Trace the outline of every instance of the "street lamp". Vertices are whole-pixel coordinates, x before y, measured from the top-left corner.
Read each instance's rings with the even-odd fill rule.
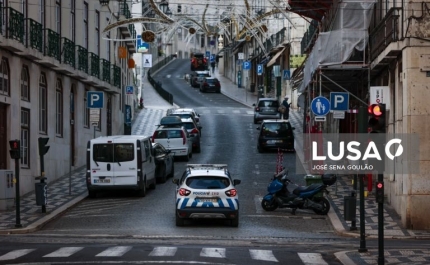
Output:
[[[99,0],[101,6],[105,6],[109,5],[109,0]]]
[[[167,7],[167,9],[165,13],[167,16],[171,17],[172,15],[172,13],[169,7]]]
[[[224,40],[221,34],[218,39],[218,48],[221,49],[223,48],[223,42]]]

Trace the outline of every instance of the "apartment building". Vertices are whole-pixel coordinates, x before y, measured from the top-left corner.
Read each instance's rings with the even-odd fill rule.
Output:
[[[133,113],[136,95],[125,93],[125,87],[134,85],[132,54],[135,52],[135,31],[133,25],[119,25],[104,33],[106,26],[131,17],[127,1],[112,1],[107,5],[101,5],[102,1],[84,0],[32,0],[12,1],[2,0],[0,4],[1,21],[0,26],[0,169],[13,169],[15,164],[9,155],[9,140],[18,139],[21,145],[20,174],[20,193],[24,194],[34,189],[35,178],[41,174],[38,138],[50,138],[47,145],[51,147],[44,157],[44,173],[48,183],[73,170],[85,165],[85,151],[87,140],[100,136],[123,134],[126,122]],[[98,115],[88,107],[89,100],[87,92],[103,92],[103,103]]]

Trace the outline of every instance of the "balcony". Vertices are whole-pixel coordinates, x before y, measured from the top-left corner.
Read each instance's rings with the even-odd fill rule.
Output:
[[[121,87],[121,71],[120,67],[116,66],[117,65],[112,65],[113,75],[113,77],[112,84],[116,87],[120,89]]]
[[[129,7],[126,1],[124,0],[119,3],[119,21],[131,18],[131,11],[130,13]],[[120,25],[119,28],[123,36],[127,38],[131,37],[131,30],[129,30],[129,28],[127,24],[122,24],[124,25]]]
[[[99,80],[100,74],[100,59],[98,55],[91,52],[88,54],[90,54],[89,59],[90,57],[90,69],[89,74],[94,77],[97,77]]]
[[[58,67],[61,60],[61,39],[60,34],[50,29],[45,29],[45,35],[44,56],[40,63],[48,67]]]
[[[385,51],[385,53],[376,64],[386,65],[388,63],[392,60],[397,58],[397,54],[401,53],[401,48],[392,47],[394,49],[386,50],[389,45],[398,41],[399,41],[400,26],[399,19],[402,8],[391,8],[387,14],[381,22],[370,32],[369,39],[370,53],[371,61],[373,61]]]
[[[79,45],[76,45],[77,55],[76,53],[77,61],[77,69],[82,72],[78,72],[77,75],[72,75],[82,80],[86,80],[88,76],[88,71],[89,67],[88,62],[88,50],[85,48]]]
[[[136,32],[134,24],[129,24],[128,27],[128,29],[130,33],[131,37],[129,41],[126,41],[126,46],[127,44],[128,49],[131,53],[135,53],[136,51],[136,40],[135,42],[136,36]]]
[[[76,54],[75,43],[72,41],[66,38],[61,39],[63,40],[62,51],[63,49],[62,56],[62,60],[61,60],[64,64],[68,65],[74,69],[75,69]]]
[[[10,7],[1,7],[0,32],[5,38],[5,39],[0,40],[0,46],[9,50],[13,52],[21,52],[25,50],[24,40],[25,32],[25,20],[23,14]]]
[[[315,20],[313,20],[309,26],[308,30],[305,33],[301,41],[301,53],[304,54],[309,53],[311,52],[316,40],[318,37],[318,22]]]
[[[102,81],[110,83],[110,72],[111,74],[110,67],[110,62],[108,60],[102,59],[101,58],[102,72]]]

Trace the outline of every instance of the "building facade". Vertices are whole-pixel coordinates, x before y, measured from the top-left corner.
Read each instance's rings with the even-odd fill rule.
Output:
[[[101,6],[99,1],[81,0],[66,0],[12,1],[2,0],[0,4],[1,15],[0,40],[0,170],[14,168],[14,162],[9,155],[9,140],[19,139],[21,145],[20,174],[20,194],[34,190],[35,177],[41,176],[40,158],[38,148],[38,138],[49,138],[48,142],[49,150],[44,157],[44,174],[48,183],[86,164],[86,142],[97,136],[124,134],[126,114],[133,115],[133,106],[136,101],[136,94],[126,94],[125,87],[134,85],[133,62],[129,60],[135,51],[135,42],[131,40],[135,34],[134,26],[121,26],[103,33],[106,26],[130,16],[127,2],[112,2],[107,6]],[[102,106],[98,114],[87,107],[90,100],[95,100],[87,97],[87,92],[103,92],[104,98]]]

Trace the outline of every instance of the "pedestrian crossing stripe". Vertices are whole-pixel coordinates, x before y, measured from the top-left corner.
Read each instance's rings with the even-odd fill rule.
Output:
[[[253,260],[274,262],[278,263],[279,261],[275,256],[272,250],[256,249],[249,249],[248,251],[250,256]],[[55,258],[67,258],[83,250],[85,247],[63,247],[43,256],[44,259]],[[95,255],[95,257],[121,257],[134,248],[131,246],[113,246],[115,247],[110,247]],[[310,265],[329,265],[324,260],[320,253],[297,253],[298,257],[302,260],[303,264]],[[148,256],[157,257],[171,257],[175,256],[178,250],[178,247],[169,247],[157,246],[159,247],[154,247]],[[201,248],[200,253],[200,257],[213,258],[227,258],[226,248],[211,248]],[[16,249],[18,250],[13,250],[0,256],[0,261],[14,260],[21,258],[30,253],[34,252],[37,249]]]

